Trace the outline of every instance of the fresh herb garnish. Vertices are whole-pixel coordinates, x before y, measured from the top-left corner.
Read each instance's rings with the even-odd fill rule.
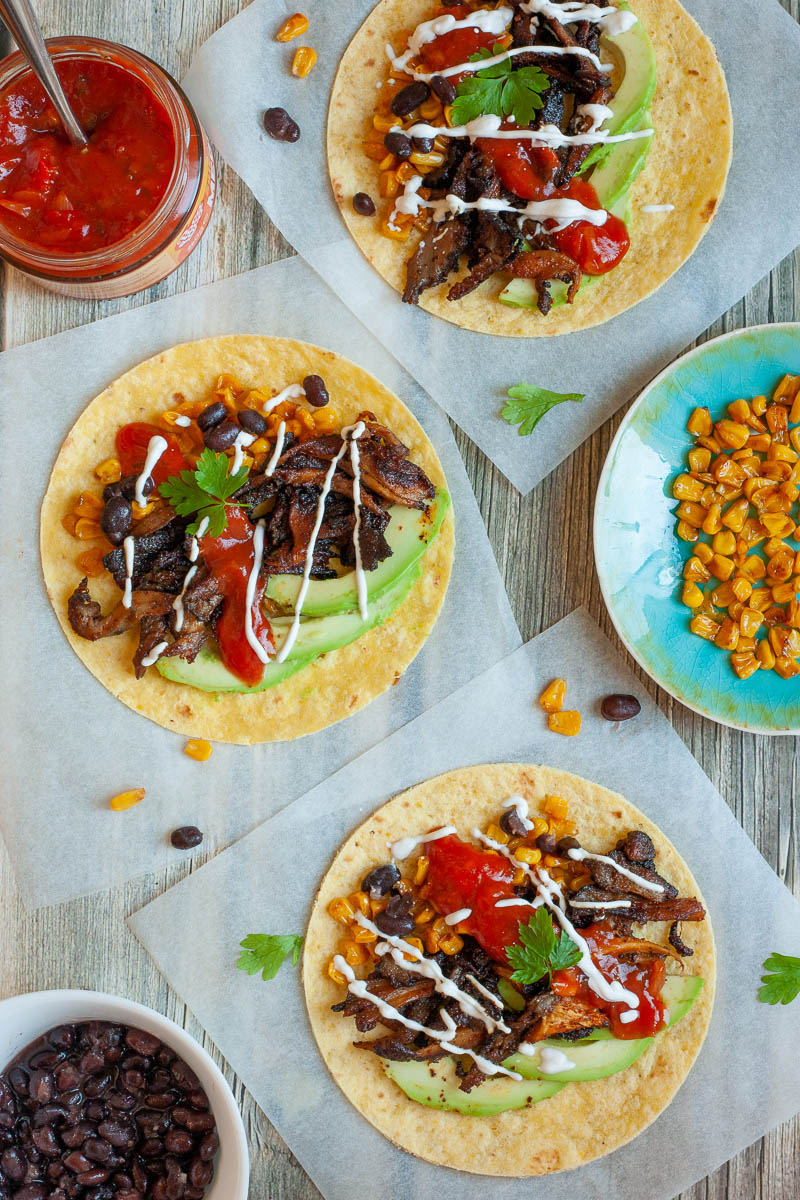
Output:
[[[511,977],[512,981],[525,985],[534,984],[546,974],[551,981],[554,971],[566,969],[577,964],[581,957],[581,951],[564,931],[557,936],[552,917],[545,907],[539,907],[527,924],[521,924],[519,928],[520,943],[505,947],[509,964],[515,969]]]
[[[504,420],[511,425],[520,424],[518,432],[522,437],[530,434],[544,415],[552,408],[565,401],[580,402],[586,397],[582,394],[573,393],[563,394],[522,383],[509,388],[507,392],[509,400],[503,409],[501,415]]]
[[[763,986],[759,989],[758,996],[760,1001],[774,1005],[779,1003],[785,1005],[791,1003],[800,993],[800,958],[774,953],[763,962],[763,970],[772,973],[761,976]]]
[[[304,939],[302,935],[249,934],[240,944],[243,950],[236,964],[237,968],[245,971],[252,976],[261,973],[263,981],[274,979],[287,956],[291,953],[291,965],[296,967]]]
[[[550,86],[550,79],[540,68],[533,66],[513,70],[512,59],[506,59],[465,78],[458,86],[456,98],[453,104],[452,121],[453,125],[462,125],[480,116],[491,114],[506,118],[513,117],[517,126],[522,128],[529,126],[538,110],[543,107],[542,93]],[[472,63],[503,53],[503,45],[495,45],[490,52],[486,47],[469,58]]]
[[[186,528],[189,534],[195,534],[200,523],[204,518],[208,518],[207,534],[212,537],[218,537],[227,526],[226,501],[242,487],[249,474],[249,467],[243,466],[234,474],[228,474],[229,460],[225,454],[216,454],[206,447],[200,457],[195,471],[185,470],[165,481],[159,488],[160,493],[173,507],[180,516],[188,516],[196,512],[198,518]]]

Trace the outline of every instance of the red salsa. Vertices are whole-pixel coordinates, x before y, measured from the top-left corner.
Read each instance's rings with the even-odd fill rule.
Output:
[[[531,909],[523,905],[496,908],[497,901],[512,898],[515,894],[512,882],[515,871],[510,862],[502,856],[481,851],[452,835],[428,843],[426,850],[430,863],[422,893],[443,916],[467,907],[473,911],[458,927],[472,936],[495,962],[507,963],[505,947],[519,941],[519,924],[530,919]],[[666,976],[662,958],[639,965],[608,953],[618,935],[599,921],[581,932],[591,949],[594,962],[606,979],[619,981],[640,1000],[636,1021],[621,1023],[618,1016],[630,1006],[624,1003],[608,1003],[590,989],[586,975],[577,967],[555,973],[552,990],[557,994],[575,996],[608,1015],[614,1037],[625,1039],[649,1036],[663,1027],[664,1008],[660,993]]]
[[[217,581],[225,599],[216,630],[222,660],[225,666],[248,686],[255,686],[262,679],[265,665],[248,642],[245,630],[247,585],[255,560],[253,539],[254,527],[238,505],[228,505],[226,530],[218,537],[201,537],[200,544],[203,560]],[[253,634],[269,656],[275,655],[270,624],[260,608],[266,581],[260,578],[256,586],[251,609]]]
[[[122,472],[125,476],[141,472],[144,466],[150,441],[154,436],[162,436],[167,443],[167,447],[156,463],[151,474],[156,487],[181,471],[189,467],[176,440],[163,430],[157,426],[142,422],[135,422],[123,426],[116,434],[115,445]]]
[[[177,153],[172,126],[166,110],[149,88],[130,71],[105,60],[89,58],[57,60],[56,69],[77,117],[90,139],[87,149],[74,148],[62,130],[55,113],[34,75],[25,74],[0,96],[0,220],[16,237],[45,250],[70,254],[93,252],[121,241],[153,214],[167,190]]]

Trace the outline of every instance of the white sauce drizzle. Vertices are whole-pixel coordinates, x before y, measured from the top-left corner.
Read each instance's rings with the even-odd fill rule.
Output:
[[[467,919],[472,913],[472,909],[467,907],[456,910],[444,917],[445,923],[450,926],[453,926]]]
[[[448,825],[433,832],[415,837],[411,836],[403,837],[392,844],[390,848],[392,857],[396,860],[401,861],[410,856],[417,847],[426,843],[457,833],[456,827]]]
[[[194,564],[186,574],[180,594],[176,598],[173,604],[173,608],[176,614],[174,626],[176,632],[181,632],[184,622],[184,608],[183,599],[187,589],[198,569]],[[209,526],[209,517],[204,517],[199,524],[196,532],[192,537],[188,553],[189,560],[192,564],[196,563],[199,556],[199,538],[203,536]]]
[[[554,1047],[542,1046],[540,1051],[539,1068],[542,1074],[549,1075],[571,1070],[576,1066],[573,1060],[569,1059],[566,1054]],[[519,1052],[530,1057],[536,1054],[538,1047],[536,1043],[522,1042],[518,1048]]]
[[[350,445],[350,455],[353,474],[353,498],[355,517],[353,540],[354,544],[356,584],[359,609],[362,620],[366,621],[368,614],[368,591],[366,577],[362,562],[362,554],[360,542],[360,534],[362,517],[361,504],[361,484],[360,455],[358,445],[358,435],[354,432]],[[359,422],[362,432],[366,426]]]
[[[142,658],[141,663],[142,667],[148,667],[154,665],[158,660],[163,652],[168,646],[168,641],[162,641],[156,645],[150,653],[146,657]]]
[[[317,507],[316,518],[307,549],[304,570],[293,621],[286,639],[275,661],[281,663],[286,660],[296,640],[300,627],[302,608],[308,590],[313,563],[313,557],[317,539],[324,517],[325,502],[329,493],[334,474],[348,446],[347,434],[354,440],[364,432],[365,424],[359,421],[355,426],[346,428],[340,432],[343,439],[342,447],[332,460],[326,475]]]
[[[502,1010],[504,1006],[503,1001],[495,995],[487,988],[471,973],[467,973],[465,978],[469,980],[478,992],[486,998],[495,1006]]]
[[[482,197],[473,202],[466,202],[449,192],[444,199],[436,201],[426,200],[419,196],[418,192],[423,180],[423,176],[415,175],[405,182],[403,193],[397,198],[389,223],[393,227],[394,219],[399,212],[416,217],[422,207],[433,209],[434,221],[439,222],[449,214],[458,214],[471,209],[495,212],[509,212],[522,219],[529,218],[539,222],[555,219],[558,229],[562,229],[576,221],[585,221],[595,226],[602,226],[607,222],[608,214],[604,209],[593,210],[570,198],[555,198],[530,202],[523,208],[518,208],[501,199]]]
[[[263,405],[263,412],[268,413],[286,400],[295,399],[305,396],[305,392],[302,386],[298,384],[290,384]]]
[[[674,211],[676,205],[670,204],[651,204],[647,205],[643,205],[640,210],[643,213],[666,213]]]
[[[630,1009],[619,1014],[619,1023],[626,1024],[630,1023],[638,1018],[639,1014],[635,1009]]]
[[[265,469],[264,474],[268,477],[273,474],[281,455],[284,446],[286,430],[286,425],[285,421],[281,420],[278,430],[274,449],[269,461]]]
[[[402,938],[385,934],[368,918],[359,912],[356,916],[357,924],[384,939],[375,945],[375,953],[379,956],[389,953],[402,968],[432,980],[436,991],[447,998],[455,1000],[466,1015],[481,1021],[489,1032],[496,1030],[507,1033],[511,1030],[500,1018],[492,1016],[472,997],[461,989],[450,979],[445,976],[435,960],[428,958],[416,947]]]
[[[176,416],[174,421],[175,425],[184,428],[188,428],[191,424],[191,418],[185,415]]]
[[[530,901],[521,897],[516,897],[498,901],[494,905],[495,908],[501,908],[521,906],[527,906],[535,909],[541,906],[543,902],[540,898],[535,901]]]
[[[631,907],[631,901],[627,900],[614,900],[610,901],[570,901],[570,907],[578,909],[618,909]]]
[[[254,561],[247,582],[245,602],[245,633],[246,639],[251,648],[262,663],[266,665],[270,660],[269,655],[255,635],[253,623],[253,606],[255,598],[255,591],[263,557],[265,526],[265,519],[260,519],[256,524],[253,536]]]
[[[132,578],[134,566],[135,544],[133,535],[129,535],[123,540],[123,545],[126,571],[125,586],[122,601],[123,607],[130,608],[132,604]]]
[[[529,820],[529,810],[528,803],[523,796],[514,795],[503,802],[501,807],[505,809],[514,808],[519,819],[528,832],[533,828],[533,822]]]
[[[255,437],[243,430],[237,436],[233,444],[234,453],[229,472],[230,475],[235,475],[237,471],[241,468],[243,460],[243,449],[255,442]]]
[[[430,73],[415,70],[407,66],[402,69],[416,81],[428,82],[437,76],[445,78],[453,75],[485,69],[522,53],[537,53],[548,56],[571,55],[587,58],[601,71],[607,72],[613,69],[613,65],[603,63],[597,55],[584,47],[563,47],[534,44],[535,45],[513,47],[477,62],[465,62]],[[394,65],[399,60],[392,60]],[[387,53],[391,48],[387,46]]]
[[[149,441],[144,466],[136,481],[134,496],[135,503],[142,507],[146,505],[146,498],[143,490],[156,464],[168,447],[166,439],[160,435],[154,435]]]
[[[546,124],[537,129],[501,129],[502,118],[495,114],[487,114],[475,118],[462,126],[433,126],[426,122],[417,122],[409,127],[393,126],[391,132],[401,132],[407,136],[425,138],[448,137],[459,138],[468,137],[472,142],[479,138],[489,138],[497,140],[526,140],[536,145],[557,149],[565,146],[611,144],[651,137],[655,130],[650,127],[612,135],[608,130],[593,128],[583,133],[565,134],[556,125]]]
[[[552,0],[528,0],[520,5],[520,10],[532,14],[553,18],[565,24],[581,21],[587,21],[601,25],[604,33],[611,38],[627,31],[636,23],[638,18],[630,11],[611,8],[602,8],[592,3],[585,4],[575,0],[567,0],[563,3],[556,3]]]
[[[538,895],[555,916],[561,926],[582,953],[578,965],[586,976],[589,988],[602,998],[613,1003],[626,1003],[632,1008],[639,1008],[639,997],[627,989],[617,980],[609,981],[603,976],[593,961],[588,944],[567,918],[564,911],[565,901],[562,890],[545,869],[540,867],[534,872],[524,864],[518,862],[506,848],[475,828],[471,831],[473,837],[504,856],[517,868],[521,868],[535,886]]]
[[[513,8],[501,7],[494,9],[477,9],[461,20],[456,19],[450,12],[418,25],[408,39],[407,50],[399,56],[395,56],[393,49],[390,45],[386,45],[386,53],[392,63],[393,71],[406,72],[408,63],[419,54],[422,47],[443,35],[457,29],[476,28],[483,32],[499,35],[503,34],[513,18]]]
[[[568,856],[574,861],[593,860],[603,862],[615,869],[619,874],[650,891],[662,893],[666,890],[662,885],[654,883],[631,871],[619,864],[613,859],[606,855],[590,853],[581,848],[576,848],[568,850]]]

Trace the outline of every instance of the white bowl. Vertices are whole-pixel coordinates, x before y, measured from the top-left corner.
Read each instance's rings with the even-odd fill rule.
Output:
[[[53,1028],[63,1024],[99,1020],[123,1024],[154,1034],[177,1052],[195,1072],[207,1094],[216,1120],[220,1146],[212,1185],[206,1193],[206,1200],[247,1200],[249,1184],[249,1157],[243,1122],[232,1093],[219,1069],[201,1046],[179,1026],[153,1010],[123,998],[107,994],[78,990],[60,990],[29,993],[0,1001],[0,1071],[4,1070],[23,1049]]]

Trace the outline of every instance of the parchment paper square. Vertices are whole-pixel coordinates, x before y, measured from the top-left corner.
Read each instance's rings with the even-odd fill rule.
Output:
[[[800,1109],[794,1048],[800,1033],[800,1007],[769,1008],[755,998],[762,962],[771,950],[800,954],[800,907],[756,850],[691,754],[583,609],[577,610],[315,789],[130,919],[131,927],[241,1077],[327,1200],[352,1200],[353,1194],[383,1200],[414,1196],[444,1200],[483,1200],[489,1189],[494,1200],[669,1200]],[[713,923],[718,953],[717,996],[709,1034],[698,1060],[674,1101],[655,1123],[629,1145],[577,1171],[530,1180],[487,1179],[432,1166],[392,1146],[351,1107],[328,1074],[310,1033],[298,973],[286,967],[267,985],[234,969],[240,939],[250,932],[302,932],[316,888],[332,856],[349,832],[378,805],[411,784],[458,766],[506,760],[545,763],[577,773],[620,792],[647,814],[675,844],[700,882]],[[536,698],[554,675],[568,679],[568,703],[583,713],[583,729],[575,739],[550,733]],[[599,698],[615,691],[635,693],[642,702],[641,715],[625,724],[611,725],[599,716]],[[458,820],[444,805],[442,819]]]

